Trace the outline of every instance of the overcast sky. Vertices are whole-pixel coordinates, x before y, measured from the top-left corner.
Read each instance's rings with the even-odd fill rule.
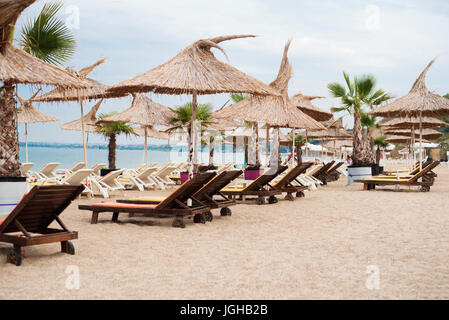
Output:
[[[343,81],[342,74],[343,69],[352,75],[371,74],[377,78],[379,86],[396,97],[406,94],[421,71],[432,58],[438,55],[438,59],[428,74],[427,81],[428,88],[440,94],[449,93],[449,43],[447,34],[449,29],[449,2],[445,0],[409,1],[390,0],[378,1],[336,1],[228,0],[224,1],[208,0],[167,0],[163,1],[129,0],[79,0],[66,2],[60,16],[73,28],[79,43],[76,55],[67,65],[77,70],[107,56],[109,61],[92,72],[91,77],[110,85],[142,73],[170,59],[182,49],[198,39],[235,34],[256,34],[258,38],[234,40],[220,44],[230,58],[228,62],[242,71],[267,83],[275,79],[279,66],[285,41],[293,39],[289,55],[295,71],[289,87],[290,95],[300,91],[305,94],[329,96],[326,86],[331,81]],[[59,123],[29,125],[30,141],[69,142],[80,142],[81,133],[59,130]],[[62,118],[63,123],[80,117],[79,105],[72,103],[42,104],[35,105],[39,110]],[[191,100],[189,96],[150,95],[155,100],[172,108]],[[110,99],[100,108],[100,112],[121,111],[129,107],[131,99]],[[16,39],[24,22],[38,14],[45,1],[38,1],[23,13],[18,22]],[[199,102],[211,102],[217,109],[230,98],[226,95],[200,96]],[[339,102],[333,99],[327,98],[313,102],[318,106],[328,110]],[[19,93],[25,96],[32,94],[29,87],[19,85]],[[118,143],[140,143],[142,138],[122,139]],[[104,142],[103,138],[92,136],[88,139],[92,142]],[[221,52],[213,51],[220,60],[227,61]],[[351,119],[345,115],[344,122],[352,127]],[[21,141],[23,141],[23,128],[20,124]],[[87,112],[94,103],[86,105]]]

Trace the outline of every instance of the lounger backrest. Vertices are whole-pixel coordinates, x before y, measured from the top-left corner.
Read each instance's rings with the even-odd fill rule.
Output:
[[[75,164],[70,170],[70,171],[75,172],[85,167],[85,166],[84,162],[79,162]]]
[[[205,172],[203,173],[199,173],[194,177],[185,182],[178,188],[174,191],[157,206],[157,208],[179,208],[177,201],[184,203],[204,185],[212,179],[216,174],[215,172]]]
[[[104,168],[105,168],[106,164],[102,163],[101,164],[97,164],[92,167],[93,173],[97,175],[100,175],[100,170]]]
[[[325,164],[324,165],[320,170],[313,174],[313,176],[318,177],[324,173],[328,171],[328,169],[335,163],[334,159],[333,161],[331,161]]]
[[[409,180],[411,181],[415,181],[417,180],[428,173],[440,164],[440,161],[433,161],[416,174]]]
[[[145,179],[149,176],[156,171],[157,171],[157,168],[153,167],[148,167],[139,173],[135,176],[136,178]]]
[[[26,175],[30,169],[34,166],[34,163],[23,163],[20,168],[21,173],[23,176],[27,176]]]
[[[14,223],[15,218],[29,232],[39,232],[45,230],[55,219],[58,215],[62,213],[79,194],[84,190],[84,186],[78,185],[74,186],[70,185],[57,185],[53,186],[34,186],[28,194],[24,196],[21,200],[0,226],[0,233],[8,233],[21,231],[19,227]]]
[[[91,169],[80,169],[75,172],[62,181],[68,184],[75,185],[82,184],[82,183],[89,175],[93,173],[93,170]]]
[[[192,196],[201,201],[205,199],[207,196],[211,198],[230,183],[241,175],[243,171],[241,170],[234,170],[230,171],[225,171],[216,176],[212,179]]]
[[[336,164],[327,171],[327,173],[331,173],[336,171],[337,170],[342,166],[344,162],[339,162]]]
[[[111,182],[117,178],[117,177],[123,173],[124,169],[119,169],[121,170],[117,170],[110,172],[99,180],[102,181],[102,182],[107,184]]]
[[[61,164],[58,163],[47,163],[41,168],[40,173],[44,174],[46,176],[52,175],[54,170]]]
[[[304,162],[288,171],[275,185],[276,187],[280,187],[288,185],[291,182],[297,177],[301,174],[305,172],[308,168],[312,166],[314,164],[311,162]]]
[[[274,171],[270,169],[251,183],[250,184],[246,186],[245,190],[248,191],[257,191],[261,189],[267,185],[280,174],[289,168],[287,167],[289,166],[280,166],[279,165],[278,170]]]
[[[168,166],[158,172],[156,175],[157,176],[161,178],[165,178],[175,170],[177,168],[174,166]]]

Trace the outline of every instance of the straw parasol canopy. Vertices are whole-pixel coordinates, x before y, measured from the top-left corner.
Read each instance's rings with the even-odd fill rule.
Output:
[[[398,136],[390,135],[391,136],[386,136],[385,140],[391,143],[412,144],[412,139],[409,137]],[[423,139],[422,142],[429,143],[430,141]]]
[[[104,99],[101,99],[83,118],[84,124],[84,128],[86,132],[97,132],[97,128],[96,123],[98,120],[96,116],[97,113]],[[80,119],[72,121],[67,123],[61,124],[61,129],[65,130],[82,131],[82,120],[80,117]]]
[[[418,117],[414,117],[404,116],[406,117],[401,117],[390,119],[385,120],[387,121],[382,121],[380,125],[387,130],[391,128],[400,128],[404,129],[417,128],[420,126],[420,120]],[[438,119],[430,117],[423,117],[421,123],[423,128],[437,128],[448,125],[447,123]]]
[[[83,79],[90,85],[87,89],[80,91],[72,88],[58,87],[47,93],[33,99],[36,102],[52,102],[69,101],[92,100],[107,98],[116,98],[126,96],[126,95],[108,92],[107,90],[110,86],[104,84],[91,78],[87,77],[96,67],[104,63],[109,59],[103,58],[93,64],[78,71],[73,70],[69,70],[70,73],[75,74],[79,78]]]
[[[38,110],[33,106],[31,101],[33,97],[27,100],[24,99],[16,93],[16,95],[21,105],[18,109],[18,123],[25,123],[23,124],[31,123],[52,122],[61,120],[61,119],[44,113]],[[39,93],[36,91],[35,95]]]
[[[35,123],[52,122],[61,120],[61,119],[44,113],[35,109],[31,102],[32,98],[40,92],[38,90],[30,99],[26,100],[21,97],[16,93],[16,95],[21,105],[17,111],[18,115],[18,120],[17,118],[18,123],[25,123],[25,136],[26,158],[26,162],[28,162],[28,123]]]
[[[122,121],[137,124],[143,126],[145,141],[145,161],[148,165],[148,137],[147,128],[157,125],[166,125],[170,124],[170,119],[175,116],[175,112],[169,108],[154,101],[143,94],[133,94],[133,100],[131,106],[124,111],[101,120],[100,122],[111,122]]]
[[[275,94],[269,87],[262,82],[254,78],[249,76],[233,67],[218,60],[210,50],[215,47],[226,55],[225,51],[217,44],[225,41],[243,38],[256,37],[252,35],[233,35],[199,40],[187,47],[170,60],[163,64],[131,79],[123,81],[111,87],[108,91],[113,92],[129,93],[140,92],[151,92],[176,95],[185,94],[245,93],[262,95],[271,94]]]
[[[288,51],[291,41],[288,41],[284,48],[283,56],[277,78],[269,86],[278,93],[277,95],[261,96],[254,96],[250,97],[216,112],[216,118],[234,119],[267,124],[273,127],[295,128],[310,129],[314,130],[325,129],[325,127],[297,108],[295,106],[288,96],[288,84],[292,74],[292,67],[287,56]]]
[[[36,1],[34,0],[0,0],[0,81],[8,83],[39,84],[52,85],[75,88],[79,89],[88,87],[89,84],[73,75],[61,68],[44,62],[20,49],[13,46],[10,40],[17,20],[22,11]]]
[[[434,140],[439,138],[444,135],[442,133],[432,129],[426,129],[422,130],[422,135],[423,139]],[[384,131],[386,134],[390,134],[400,136],[412,137],[413,133],[414,132],[409,129],[392,129]],[[419,133],[417,129],[414,133],[415,135],[419,134]]]
[[[133,94],[133,100],[131,106],[122,112],[116,114],[101,120],[100,122],[107,122],[124,121],[145,126],[166,125],[170,124],[170,119],[175,116],[175,113],[169,108],[154,101],[148,97],[142,94]]]
[[[385,117],[394,117],[399,115],[420,116],[420,115],[433,117],[449,115],[449,100],[439,95],[429,91],[425,83],[425,78],[428,71],[435,61],[434,58],[427,66],[416,80],[408,94],[384,106],[377,108],[367,114],[371,115]]]
[[[145,136],[145,130],[146,128],[147,137],[150,137],[156,139],[165,140],[169,140],[170,138],[170,134],[166,132],[157,130],[157,129],[152,126],[141,126],[133,129],[136,135],[141,136]]]
[[[317,107],[310,102],[315,99],[320,99],[325,97],[317,96],[306,96],[301,93],[298,93],[290,98],[293,104],[306,114],[318,121],[324,121],[329,120],[333,117],[332,113],[328,112]]]

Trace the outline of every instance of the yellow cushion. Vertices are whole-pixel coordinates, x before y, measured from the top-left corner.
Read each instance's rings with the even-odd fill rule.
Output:
[[[162,196],[158,197],[141,197],[131,198],[128,200],[135,201],[140,201],[157,202],[161,202],[167,198],[165,197]]]

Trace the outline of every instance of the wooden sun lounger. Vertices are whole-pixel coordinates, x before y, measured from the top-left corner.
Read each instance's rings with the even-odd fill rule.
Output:
[[[395,177],[397,178],[374,177],[366,179],[359,180],[355,180],[355,182],[362,183],[364,184],[364,190],[374,190],[376,186],[392,185],[415,186],[419,186],[421,192],[426,192],[430,191],[430,187],[433,185],[435,177],[432,170],[440,164],[440,161],[434,161],[429,164],[420,171],[414,175],[410,177]]]
[[[242,170],[234,170],[232,171],[225,171],[210,180],[200,189],[194,193],[191,197],[195,202],[200,203],[213,209],[221,208],[220,212],[221,216],[230,216],[232,213],[229,207],[235,205],[235,201],[229,199],[219,191],[242,174]],[[123,200],[116,200],[120,203],[145,204],[158,204],[166,199],[166,197],[139,197]],[[215,194],[221,197],[221,199],[214,198]],[[208,220],[212,218],[207,215]]]
[[[293,201],[294,199],[293,193],[296,193],[296,197],[304,197],[304,192],[310,188],[308,186],[304,186],[301,182],[297,180],[297,177],[303,173],[314,164],[311,162],[304,162],[299,165],[291,169],[277,182],[272,186],[274,189],[282,191],[288,193],[285,197],[286,201],[287,200]],[[292,184],[293,181],[296,181],[297,185]]]
[[[75,252],[73,245],[69,240],[77,239],[79,234],[75,231],[71,231],[64,225],[59,216],[70,204],[70,203],[80,195],[84,188],[82,185],[75,186],[67,185],[57,185],[53,186],[35,186],[22,199],[12,211],[0,225],[0,242],[12,243],[14,247],[7,257],[7,261],[19,266],[22,262],[21,248],[27,246],[37,245],[57,242],[61,242],[61,251],[73,255]],[[49,225],[55,220],[62,229],[49,228]]]
[[[336,181],[338,180],[340,176],[340,172],[337,170],[345,163],[343,162],[338,162],[327,170],[328,171],[324,173],[322,177],[324,181],[322,182],[325,184],[327,184],[329,182]]]
[[[210,212],[211,208],[200,203],[194,203],[191,207],[186,204],[188,199],[206,183],[216,175],[214,172],[199,173],[193,178],[187,181],[174,191],[166,198],[161,202],[157,204],[143,204],[125,203],[126,199],[119,202],[100,203],[89,205],[79,205],[79,210],[87,210],[92,212],[91,224],[97,224],[99,213],[105,212],[109,212],[113,213],[112,218],[112,222],[117,222],[120,213],[139,214],[146,216],[163,218],[173,217],[174,219],[172,226],[183,228],[186,226],[184,218],[194,216],[194,222],[204,223],[210,219],[211,214]]]
[[[244,196],[255,196],[258,198],[255,198],[257,204],[261,205],[266,203],[265,197],[269,197],[268,201],[271,205],[271,203],[276,203],[277,201],[276,195],[282,194],[282,191],[275,189],[268,184],[289,167],[285,166],[279,166],[278,170],[269,169],[267,172],[260,176],[245,187],[238,187],[236,188],[232,187],[226,188],[221,190],[221,193],[234,199],[238,196],[240,198],[237,200],[244,200]]]
[[[315,178],[322,182],[323,185],[325,185],[328,183],[325,181],[326,173],[334,164],[336,162],[333,160],[323,165],[318,172],[314,173],[313,176]]]

